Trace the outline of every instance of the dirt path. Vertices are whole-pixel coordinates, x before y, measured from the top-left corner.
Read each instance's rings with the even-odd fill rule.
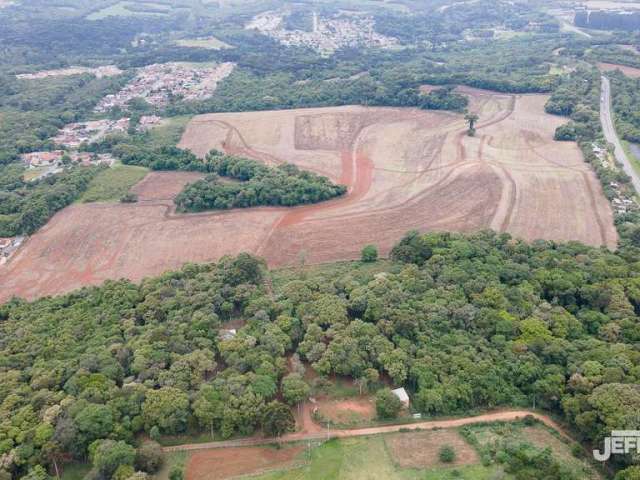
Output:
[[[279,440],[272,438],[254,438],[193,444],[187,444],[162,448],[164,452],[191,451],[210,449],[262,445],[271,444],[277,441],[284,442],[293,442],[333,438],[345,438],[390,433],[408,430],[430,430],[448,428],[454,428],[481,423],[503,421],[515,421],[530,415],[549,427],[555,430],[567,439],[571,440],[570,434],[547,415],[527,410],[501,410],[481,415],[454,419],[428,421],[416,423],[344,430],[317,431],[317,425],[310,433],[306,430],[285,435]]]

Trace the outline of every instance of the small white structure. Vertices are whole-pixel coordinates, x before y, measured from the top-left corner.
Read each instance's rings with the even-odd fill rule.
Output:
[[[226,341],[233,339],[236,335],[238,330],[234,329],[221,329],[219,333],[221,340]]]
[[[397,388],[399,389],[392,390],[392,392],[402,403],[405,408],[408,408],[410,403],[410,399],[405,389],[403,388]]]

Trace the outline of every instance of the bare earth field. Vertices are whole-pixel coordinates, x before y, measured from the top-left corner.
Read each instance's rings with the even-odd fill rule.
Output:
[[[624,74],[629,77],[634,78],[640,78],[640,69],[632,67],[622,65],[600,62],[602,63],[598,63],[598,67],[601,72],[605,72],[619,70]]]
[[[287,446],[281,449],[277,449],[269,447],[254,447],[232,448],[200,451],[192,454],[187,462],[186,471],[186,480],[220,480],[239,477],[245,475],[263,472],[267,470],[280,469],[297,464],[296,458],[304,450],[305,446]]]
[[[197,177],[190,173],[153,173],[134,188],[141,201],[134,205],[108,204],[74,205],[57,214],[0,272],[0,301],[15,294],[29,298],[68,291],[81,286],[123,277],[135,280],[179,267],[184,263],[212,261],[224,255],[248,251],[264,256],[271,266],[356,259],[363,245],[375,242],[383,255],[410,229],[468,232],[491,228],[525,239],[578,240],[591,245],[616,246],[617,237],[610,208],[595,177],[574,143],[552,141],[555,128],[565,120],[544,113],[545,95],[514,96],[462,88],[472,98],[471,109],[481,115],[476,138],[466,137],[466,125],[461,115],[408,109],[348,107],[201,115],[192,119],[179,145],[204,156],[212,147],[274,164],[286,161],[317,172],[349,186],[347,196],[321,204],[291,208],[260,208],[188,215],[174,215],[171,200],[184,184]]]
[[[395,463],[402,468],[410,468],[419,469],[445,465],[456,466],[469,465],[479,463],[480,459],[475,449],[455,430],[434,430],[415,433],[399,433],[385,437],[386,444]],[[440,448],[445,445],[452,446],[456,453],[456,459],[451,464],[443,464],[439,459]]]
[[[341,425],[356,424],[373,420],[376,416],[376,413],[374,401],[368,397],[355,397],[347,399],[321,399],[317,401],[317,408],[322,417],[331,421],[332,423]]]

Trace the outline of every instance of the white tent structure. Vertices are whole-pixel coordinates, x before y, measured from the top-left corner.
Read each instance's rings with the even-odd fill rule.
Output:
[[[392,393],[401,401],[404,406],[404,407],[408,408],[410,403],[410,399],[405,389],[403,388],[397,388],[399,389],[392,390]]]

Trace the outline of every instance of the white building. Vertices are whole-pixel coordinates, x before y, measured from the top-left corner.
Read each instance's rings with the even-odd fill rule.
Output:
[[[392,390],[392,392],[402,403],[405,408],[409,408],[410,400],[409,396],[404,388],[397,388],[399,389]]]

